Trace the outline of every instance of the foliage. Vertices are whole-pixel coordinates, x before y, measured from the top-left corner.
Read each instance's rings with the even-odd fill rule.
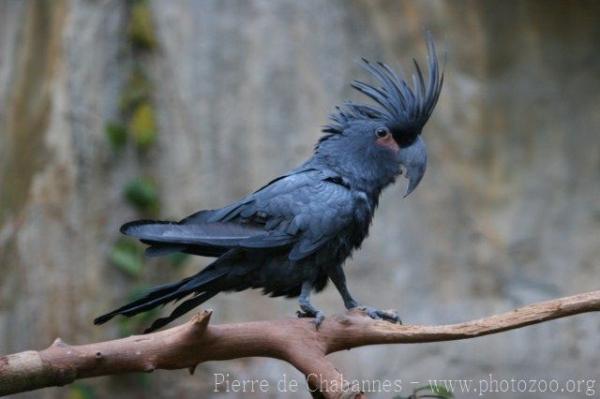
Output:
[[[140,0],[133,2],[130,11],[130,16],[127,30],[129,40],[134,48],[142,50],[150,51],[156,48],[157,43],[152,15],[148,2]]]
[[[114,150],[120,150],[124,148],[127,142],[127,131],[126,127],[122,124],[117,122],[109,122],[105,128],[105,132],[108,139],[111,145]]]
[[[137,243],[129,239],[122,239],[117,241],[111,250],[109,257],[110,260],[113,265],[124,272],[133,277],[138,277],[142,271],[143,261],[143,252]]]
[[[153,180],[146,178],[136,178],[131,181],[125,186],[123,194],[128,203],[141,212],[149,214],[154,214],[158,212],[160,205],[157,187]]]
[[[125,145],[129,136],[138,149],[145,151],[155,144],[157,135],[156,114],[152,99],[153,86],[145,71],[143,53],[152,52],[156,46],[156,40],[151,10],[148,0],[130,0],[128,4],[129,10],[127,24],[127,32],[132,58],[132,67],[126,82],[121,91],[119,100],[120,118],[118,122],[109,123],[106,127],[106,135],[114,150],[121,150]]]
[[[129,121],[128,128],[138,148],[142,150],[146,150],[154,144],[156,140],[157,133],[155,115],[154,109],[148,101],[139,105],[134,111]]]
[[[142,103],[151,101],[152,85],[147,75],[143,70],[141,66],[137,66],[131,71],[126,84],[121,93],[119,104],[121,112],[125,115],[129,115]]]
[[[130,143],[143,153],[155,145],[158,133],[156,111],[153,101],[153,86],[145,67],[149,55],[157,45],[150,5],[147,0],[130,0],[126,2],[129,10],[126,23],[127,43],[130,47],[131,65],[126,81],[119,95],[119,120],[108,122],[105,128],[106,136],[114,151],[120,151]],[[109,253],[109,259],[112,264],[136,282],[138,286],[129,294],[131,302],[146,293],[148,287],[139,284],[143,276],[144,255],[142,245],[133,239],[123,238],[116,241]],[[160,206],[159,191],[154,180],[147,177],[136,177],[123,186],[123,199],[139,213],[145,216],[154,216],[159,212]],[[122,336],[137,333],[153,319],[157,317],[158,310],[155,309],[133,317],[119,319],[119,326]],[[167,256],[165,263],[177,267],[185,263],[188,258],[187,254],[178,253]],[[139,157],[136,162],[146,162],[147,158]]]

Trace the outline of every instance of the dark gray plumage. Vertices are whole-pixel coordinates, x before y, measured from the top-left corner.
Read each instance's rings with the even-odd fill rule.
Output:
[[[428,71],[426,80],[416,61],[411,86],[384,64],[364,61],[364,67],[379,83],[375,86],[356,81],[352,86],[375,101],[376,105],[346,103],[330,116],[332,122],[323,129],[326,133],[316,145],[314,155],[302,165],[235,203],[220,209],[200,211],[178,222],[136,221],[122,225],[121,232],[139,239],[150,246],[147,255],[158,256],[178,251],[218,259],[198,273],[179,282],[156,287],[141,298],[94,320],[99,325],[119,314],[131,316],[169,302],[189,297],[167,317],[156,320],[147,332],[161,327],[222,291],[239,291],[251,288],[261,288],[265,293],[274,296],[300,297],[300,316],[314,317],[318,326],[324,315],[310,304],[309,296],[312,291],[321,291],[330,279],[339,291],[347,309],[359,306],[347,289],[342,264],[366,237],[381,191],[403,173],[409,180],[406,196],[415,189],[424,174],[427,160],[425,146],[420,134],[437,103],[443,80],[432,39],[428,37]],[[399,321],[397,314],[365,307],[371,317]]]

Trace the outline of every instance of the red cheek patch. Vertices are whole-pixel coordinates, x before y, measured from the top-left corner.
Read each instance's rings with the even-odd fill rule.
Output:
[[[386,148],[389,149],[394,152],[398,152],[400,148],[394,139],[392,135],[388,135],[388,136],[381,138],[377,139],[376,142],[377,144]]]

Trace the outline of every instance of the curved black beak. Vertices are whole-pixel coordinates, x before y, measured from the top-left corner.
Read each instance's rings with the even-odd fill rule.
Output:
[[[408,180],[409,182],[407,189],[404,195],[404,198],[408,196],[419,184],[425,173],[427,162],[427,153],[424,141],[418,136],[414,143],[408,147],[401,149],[398,153],[398,160],[402,168],[403,174]]]

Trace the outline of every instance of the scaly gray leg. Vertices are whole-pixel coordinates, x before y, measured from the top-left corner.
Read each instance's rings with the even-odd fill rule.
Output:
[[[349,309],[357,308],[366,312],[368,316],[374,319],[381,319],[400,324],[402,323],[396,311],[387,311],[381,310],[368,306],[361,306],[351,295],[347,287],[345,276],[341,265],[336,266],[328,269],[328,275],[338,290],[344,302],[346,309],[351,310]]]
[[[313,284],[310,282],[305,282],[302,284],[301,293],[299,299],[299,305],[301,310],[297,312],[298,317],[306,317],[315,318],[314,322],[317,329],[323,321],[325,317],[323,312],[315,308],[310,302],[310,294],[313,288]]]

